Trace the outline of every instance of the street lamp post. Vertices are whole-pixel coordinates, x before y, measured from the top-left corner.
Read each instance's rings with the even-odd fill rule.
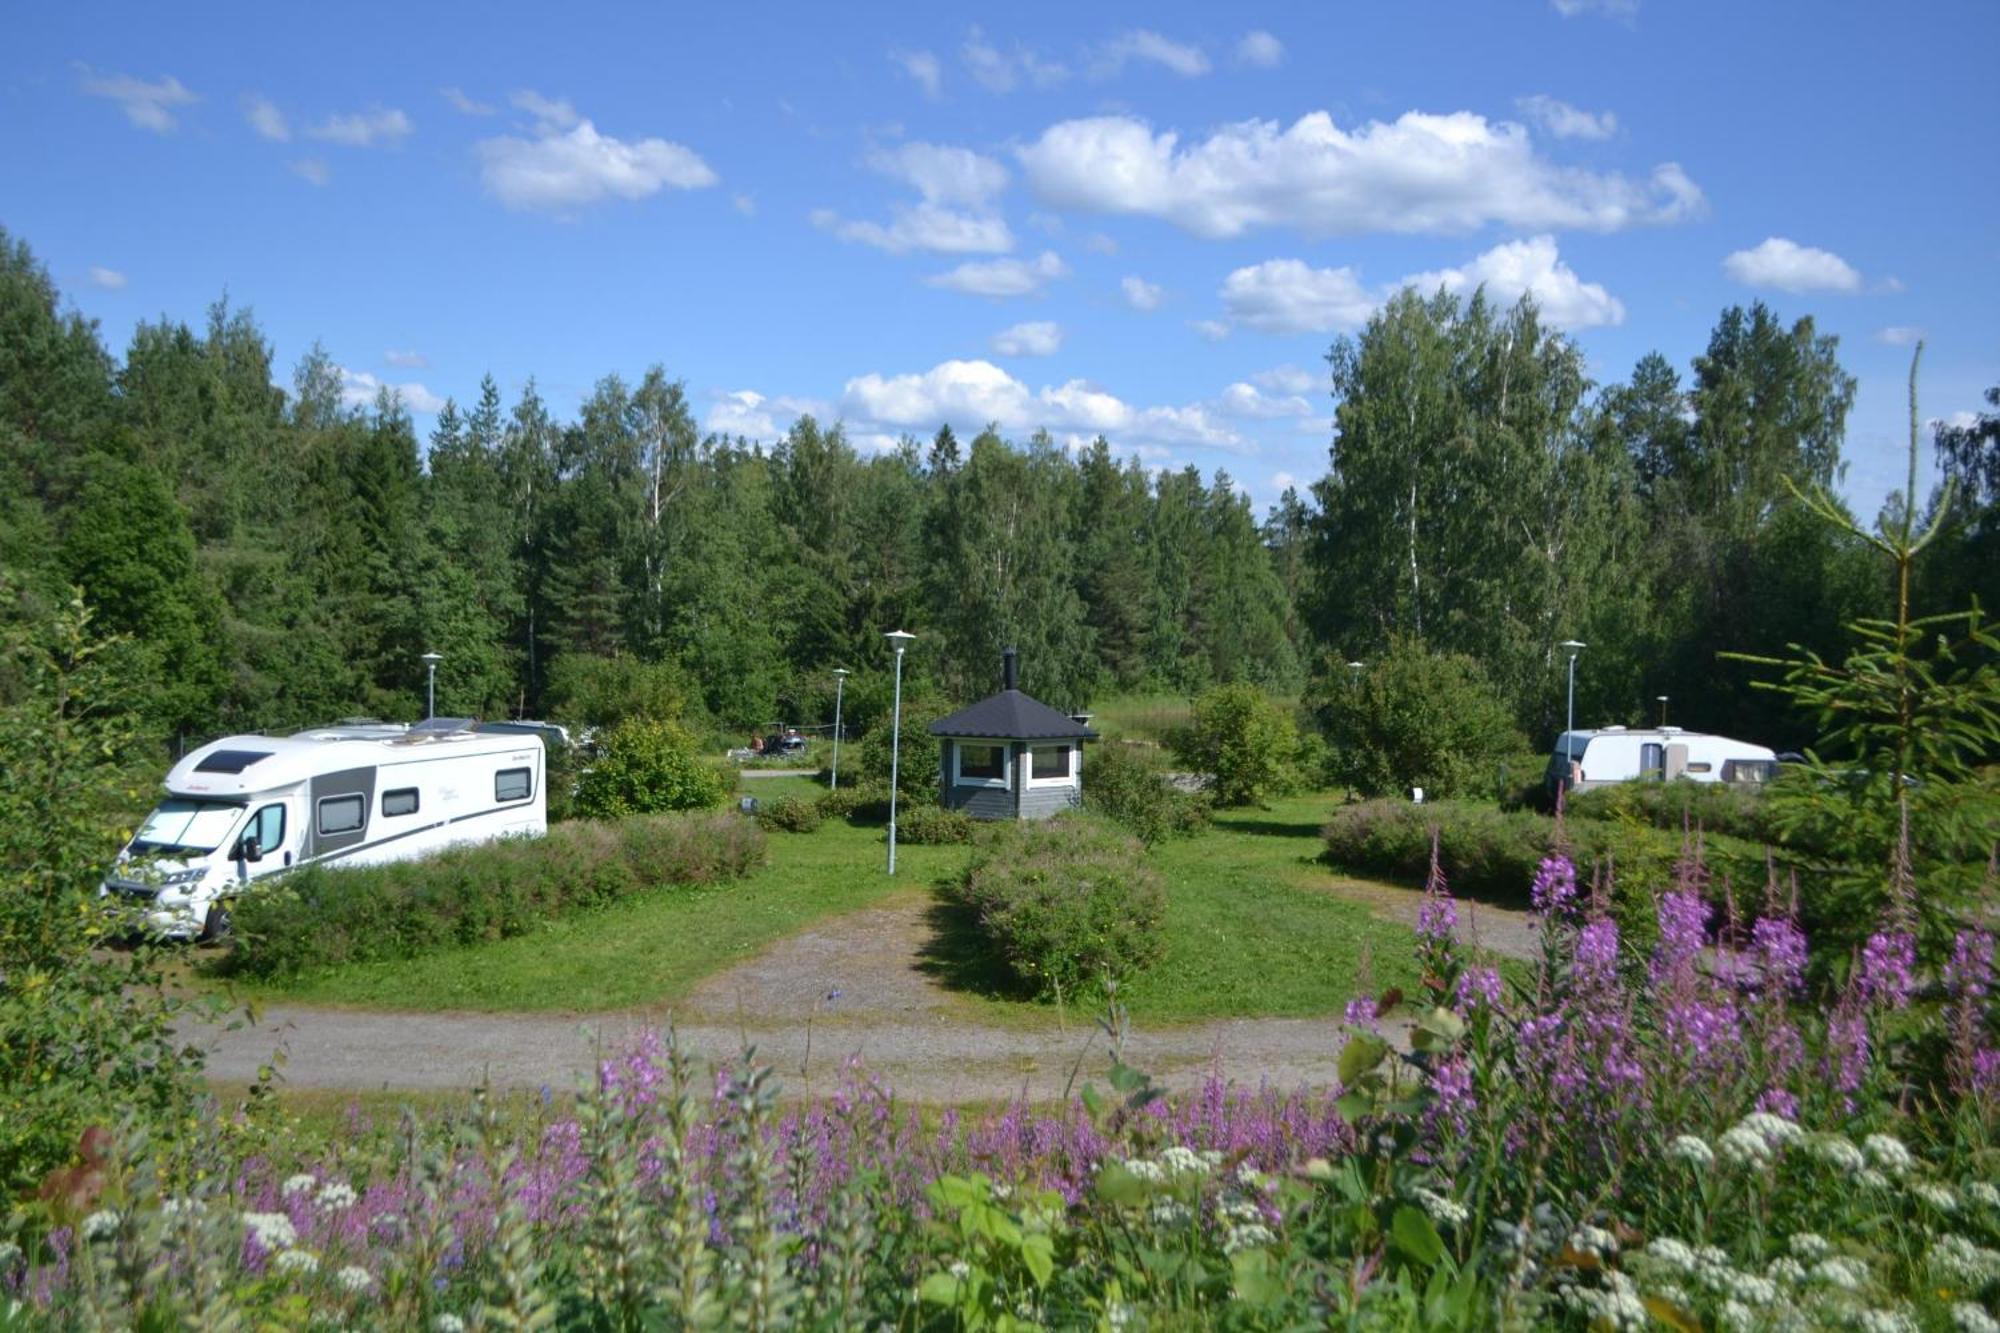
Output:
[[[1667,724],[1667,707],[1669,700],[1669,695],[1663,694],[1655,697],[1660,706],[1660,724],[1663,729]]]
[[[1574,731],[1574,695],[1575,669],[1578,653],[1588,645],[1574,639],[1561,642],[1559,646],[1568,651],[1568,698],[1566,714],[1566,733]]]
[[[837,668],[832,671],[836,678],[836,714],[833,739],[831,789],[837,790],[839,747],[841,736],[841,713],[845,678],[850,674],[848,670]]]
[[[1365,666],[1363,660],[1349,660],[1346,664],[1350,671],[1351,694],[1358,691]],[[1351,769],[1347,760],[1343,758],[1341,762],[1342,769],[1348,769],[1346,795],[1345,799],[1350,803],[1355,799],[1355,793]],[[1351,702],[1350,707],[1358,706]]]
[[[900,733],[900,679],[905,650],[915,635],[898,630],[884,634],[895,649],[895,679],[892,718],[892,773],[888,835],[887,872],[891,877],[895,874],[897,837],[896,817],[898,800]]]
[[[435,652],[427,652],[420,657],[427,667],[427,719],[435,717],[435,678],[437,666],[442,659],[442,655]]]

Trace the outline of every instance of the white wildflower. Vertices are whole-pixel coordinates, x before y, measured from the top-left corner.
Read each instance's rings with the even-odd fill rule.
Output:
[[[10,1274],[24,1259],[24,1253],[16,1242],[0,1242],[0,1275]]]
[[[1706,1168],[1714,1162],[1715,1152],[1704,1139],[1694,1135],[1682,1134],[1673,1139],[1668,1146],[1666,1155],[1675,1160],[1699,1168]]]
[[[1683,1241],[1670,1237],[1659,1237],[1649,1242],[1644,1252],[1655,1265],[1667,1271],[1682,1274],[1692,1273],[1696,1267],[1695,1252]]]
[[[86,1241],[99,1241],[108,1239],[116,1233],[121,1220],[119,1213],[114,1210],[99,1210],[90,1214],[84,1219],[79,1228]]]
[[[1807,1142],[1808,1151],[1815,1157],[1841,1171],[1850,1174],[1860,1171],[1866,1164],[1862,1151],[1846,1138],[1835,1134],[1816,1135]]]
[[[1856,1259],[1836,1256],[1822,1259],[1810,1269],[1810,1276],[1814,1281],[1845,1291],[1858,1291],[1867,1284],[1869,1277],[1867,1267]]]
[[[1824,1258],[1831,1253],[1832,1249],[1830,1242],[1820,1235],[1812,1232],[1797,1232],[1788,1238],[1788,1248],[1793,1256],[1807,1263],[1812,1263]]]
[[[1971,1302],[1960,1302],[1952,1305],[1951,1312],[1954,1328],[1960,1333],[2000,1333],[2000,1322],[1979,1305]]]
[[[433,1333],[466,1333],[466,1324],[460,1316],[450,1313],[440,1313],[434,1318],[432,1326]]]
[[[330,1182],[320,1187],[315,1197],[316,1204],[323,1210],[336,1211],[352,1206],[358,1199],[355,1189],[343,1182]]]
[[[1601,1257],[1616,1253],[1618,1247],[1615,1237],[1607,1230],[1586,1224],[1574,1229],[1569,1238],[1569,1246],[1580,1253]]]
[[[281,1187],[281,1194],[286,1198],[313,1191],[319,1184],[317,1177],[309,1173],[301,1173],[290,1176]]]
[[[1733,1297],[1746,1304],[1757,1307],[1769,1306],[1777,1301],[1779,1294],[1778,1284],[1768,1277],[1748,1273],[1736,1272],[1729,1277],[1728,1287]]]
[[[1131,1322],[1133,1307],[1125,1302],[1112,1301],[1107,1304],[1105,1310],[1106,1323],[1114,1330],[1122,1330]]]
[[[1261,1192],[1269,1188],[1270,1177],[1247,1161],[1238,1165],[1235,1174],[1235,1181],[1244,1188]]]
[[[1165,1183],[1167,1174],[1160,1164],[1147,1159],[1139,1158],[1122,1162],[1124,1169],[1138,1179],[1154,1183]]]
[[[1936,1241],[1928,1253],[1928,1263],[1935,1276],[1950,1285],[1974,1289],[2000,1278],[2000,1252],[1977,1245],[1965,1237],[1955,1234],[1947,1234]]]
[[[1864,1333],[1918,1333],[1918,1325],[1909,1315],[1900,1311],[1868,1309],[1859,1312],[1854,1318],[1854,1327]]]
[[[1988,1208],[2000,1208],[2000,1188],[1990,1182],[1982,1180],[1975,1180],[1963,1186],[1966,1196],[1978,1204]]]
[[[1948,1213],[1955,1211],[1958,1206],[1957,1196],[1946,1186],[1930,1182],[1923,1182],[1910,1186],[1910,1193],[1939,1212]]]
[[[293,1245],[297,1239],[296,1228],[289,1217],[281,1213],[252,1213],[243,1214],[244,1225],[266,1251],[283,1250]]]
[[[1717,1143],[1719,1154],[1729,1164],[1739,1166],[1763,1166],[1771,1162],[1774,1156],[1773,1144],[1767,1138],[1753,1129],[1743,1125],[1738,1125],[1725,1132]]]
[[[1196,1176],[1205,1175],[1208,1169],[1201,1157],[1192,1150],[1180,1145],[1174,1145],[1163,1150],[1159,1157],[1160,1165],[1170,1174],[1176,1176]]]
[[[335,1276],[335,1280],[340,1287],[349,1292],[358,1294],[368,1290],[372,1287],[374,1279],[367,1269],[354,1265],[349,1265],[340,1269]]]
[[[1261,1223],[1248,1223],[1231,1227],[1226,1235],[1223,1246],[1225,1253],[1232,1254],[1245,1249],[1272,1244],[1276,1239],[1275,1234],[1266,1226]]]
[[[1003,1183],[994,1183],[991,1187],[991,1195],[996,1201],[1005,1202],[1011,1199],[1014,1191],[1010,1185]]]
[[[1263,1211],[1256,1203],[1238,1198],[1228,1198],[1219,1203],[1216,1208],[1216,1215],[1220,1220],[1230,1223],[1259,1222],[1263,1220]]]
[[[1637,1288],[1630,1277],[1618,1270],[1607,1270],[1603,1275],[1604,1285],[1596,1288],[1572,1286],[1563,1289],[1563,1299],[1571,1308],[1588,1316],[1591,1322],[1613,1329],[1643,1330],[1648,1327],[1650,1317]]]
[[[948,1274],[956,1280],[962,1282],[969,1278],[971,1271],[970,1264],[963,1260],[954,1260],[947,1267]]]
[[[1717,1327],[1725,1333],[1751,1333],[1764,1327],[1764,1320],[1760,1315],[1739,1301],[1727,1300],[1720,1307],[1717,1317]]]
[[[1461,1202],[1427,1189],[1416,1190],[1416,1200],[1428,1215],[1438,1223],[1449,1226],[1463,1225],[1470,1217],[1468,1208]]]
[[[1775,1282],[1788,1285],[1797,1285],[1803,1283],[1808,1276],[1805,1267],[1795,1258],[1788,1256],[1780,1256],[1770,1262],[1766,1269],[1766,1276]]]
[[[1209,1172],[1213,1172],[1220,1167],[1223,1161],[1223,1154],[1216,1150],[1201,1150],[1198,1156],[1205,1170]]]
[[[276,1269],[282,1273],[298,1275],[308,1275],[317,1271],[319,1264],[317,1256],[307,1250],[287,1249],[277,1254],[273,1262]]]
[[[1887,1190],[1891,1184],[1889,1177],[1877,1169],[1871,1167],[1858,1172],[1855,1178],[1858,1184],[1870,1189],[1879,1190]]]
[[[1186,1224],[1192,1216],[1191,1210],[1185,1203],[1171,1199],[1164,1199],[1155,1202],[1149,1212],[1150,1219],[1158,1226],[1173,1227]]]
[[[1738,1126],[1758,1133],[1774,1146],[1782,1146],[1802,1141],[1805,1132],[1793,1121],[1771,1112],[1761,1111],[1744,1116]]]
[[[1868,1156],[1878,1167],[1891,1174],[1899,1174],[1909,1169],[1913,1164],[1913,1158],[1908,1149],[1900,1140],[1890,1135],[1877,1133],[1866,1137],[1863,1146]]]

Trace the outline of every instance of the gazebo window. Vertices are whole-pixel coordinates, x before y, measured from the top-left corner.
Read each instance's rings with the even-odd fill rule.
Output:
[[[1054,745],[1036,745],[1031,747],[1032,762],[1031,779],[1038,781],[1067,781],[1071,775],[1071,747],[1067,744]]]
[[[988,743],[960,742],[955,746],[956,782],[960,785],[1005,785],[1007,777],[1006,747],[1000,744]]]

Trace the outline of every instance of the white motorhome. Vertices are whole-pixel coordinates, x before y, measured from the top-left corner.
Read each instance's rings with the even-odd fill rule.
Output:
[[[1557,738],[1546,775],[1550,792],[1565,790],[1574,793],[1626,781],[1685,779],[1700,782],[1755,786],[1770,781],[1776,774],[1779,760],[1772,749],[1716,735],[1688,731],[1677,727],[1642,728],[1612,727],[1564,732]]]
[[[233,736],[202,746],[173,766],[164,783],[166,794],[121,853],[101,892],[149,907],[147,927],[168,936],[213,938],[228,929],[227,900],[259,881],[303,864],[362,865],[414,858],[450,845],[546,832],[545,752],[540,734],[485,730],[469,719],[437,719],[412,726],[350,722],[281,737]]]

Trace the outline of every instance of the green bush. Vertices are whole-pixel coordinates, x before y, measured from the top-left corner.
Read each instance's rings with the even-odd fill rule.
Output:
[[[921,845],[951,845],[971,843],[979,823],[964,812],[931,805],[899,807],[897,817],[898,841]]]
[[[755,815],[756,821],[765,831],[781,831],[803,833],[812,832],[819,828],[824,817],[819,803],[794,796],[783,796],[767,802],[760,803]]]
[[[888,815],[888,792],[886,783],[879,786],[863,782],[843,786],[829,791],[818,797],[816,803],[823,817],[844,819],[854,823],[886,823]]]
[[[674,662],[644,662],[626,655],[603,657],[573,652],[559,656],[551,667],[546,694],[549,715],[577,725],[601,728],[615,727],[631,719],[679,720],[685,713],[690,692],[684,673]]]
[[[1085,807],[1116,822],[1150,846],[1173,837],[1192,836],[1208,826],[1210,802],[1206,794],[1178,791],[1148,758],[1151,749],[1123,742],[1103,742],[1091,748],[1084,773],[1083,792]]]
[[[519,935],[552,918],[601,906],[655,887],[705,885],[740,878],[764,863],[765,838],[753,822],[729,812],[566,823],[538,839],[517,839],[447,850],[423,859],[366,867],[303,867],[270,888],[239,897],[234,905],[235,944],[220,966],[224,972],[261,979],[282,979],[312,968],[426,955],[439,950]]]
[[[936,803],[940,797],[941,754],[939,740],[928,733],[929,724],[957,710],[931,694],[917,695],[905,692],[901,718],[901,754],[896,777],[901,801]],[[864,784],[880,788],[886,794],[891,778],[892,719],[885,714],[858,744],[858,774]]]
[[[593,818],[618,818],[630,815],[715,807],[727,798],[733,781],[698,755],[693,739],[676,723],[634,717],[618,725],[603,738],[588,768],[580,777],[574,803],[577,814]]]
[[[1634,781],[1596,788],[1569,796],[1564,807],[1572,819],[1638,822],[1677,833],[1686,827],[1762,842],[1779,842],[1771,825],[1762,793],[1721,784],[1679,779],[1670,782]]]
[[[1180,761],[1207,777],[1216,803],[1226,807],[1256,805],[1296,789],[1299,780],[1295,765],[1299,747],[1296,727],[1288,713],[1255,685],[1241,683],[1218,687],[1201,696],[1194,704],[1192,722],[1172,738],[1171,746]]]
[[[1430,800],[1501,795],[1494,783],[1503,758],[1529,748],[1512,723],[1507,707],[1477,661],[1468,656],[1433,652],[1415,640],[1399,639],[1384,656],[1357,674],[1338,661],[1326,664],[1311,705],[1335,752],[1338,780],[1367,796],[1405,795],[1418,786]],[[1532,766],[1534,776],[1546,765],[1546,755]]]
[[[1064,815],[1047,821],[1000,824],[982,843],[955,889],[955,897],[975,914],[979,930],[1025,988],[1040,998],[1073,999],[1098,990],[1106,981],[1123,982],[1155,962],[1164,952],[1165,892],[1139,841],[1113,826],[1088,816]]]

